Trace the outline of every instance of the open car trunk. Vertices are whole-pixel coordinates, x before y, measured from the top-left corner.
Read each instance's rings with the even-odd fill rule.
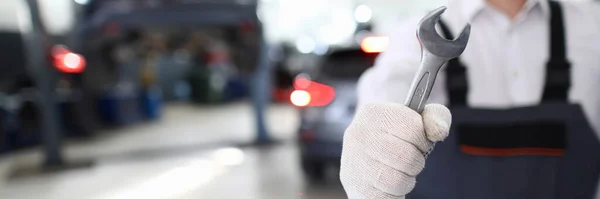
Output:
[[[231,62],[241,79],[247,79],[257,67],[259,58],[263,56],[260,52],[260,46],[263,41],[263,34],[262,25],[256,13],[256,1],[244,1],[246,2],[222,0],[216,1],[200,0],[92,0],[84,18],[86,26],[81,30],[81,41],[83,50],[90,61],[84,75],[85,83],[90,88],[97,91],[105,90],[105,88],[114,87],[124,74],[120,64],[115,59],[115,50],[121,45],[128,32],[137,32],[143,35],[162,35],[166,49],[159,54],[173,57],[184,49],[189,47],[190,40],[197,40],[198,35],[206,40],[217,42],[226,46]],[[193,68],[188,66],[175,66],[168,71],[162,70],[157,76],[167,82],[162,84],[174,84]],[[197,50],[189,54],[194,66],[207,65],[200,60],[205,56]],[[212,48],[211,44],[195,41],[197,45],[208,45],[201,48]],[[147,59],[138,57],[139,65],[148,63]],[[137,48],[138,52],[149,48]]]
[[[243,74],[251,73],[255,69],[260,52],[259,47],[263,37],[262,25],[256,14],[256,1],[199,0],[94,0],[88,9],[86,20],[90,24],[84,32],[85,41],[102,40],[119,34],[123,31],[134,29],[140,30],[177,32],[204,33],[227,42],[228,47],[239,70]]]

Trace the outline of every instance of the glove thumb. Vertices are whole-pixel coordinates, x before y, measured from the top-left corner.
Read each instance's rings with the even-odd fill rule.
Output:
[[[451,124],[452,117],[450,112],[445,106],[438,104],[429,104],[424,107],[422,114],[423,122],[427,138],[432,142],[439,142],[444,140],[448,136]]]

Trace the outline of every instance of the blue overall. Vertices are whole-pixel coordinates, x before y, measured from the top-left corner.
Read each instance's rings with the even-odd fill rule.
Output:
[[[426,167],[418,177],[416,187],[406,198],[411,199],[593,199],[600,176],[600,143],[585,117],[579,105],[568,103],[568,91],[570,87],[570,65],[566,57],[564,29],[561,6],[558,2],[551,1],[550,37],[551,41],[550,59],[547,65],[545,86],[541,104],[537,106],[501,110],[473,109],[467,107],[466,98],[468,92],[466,70],[458,58],[451,61],[446,65],[447,81],[447,89],[450,101],[449,106],[453,116],[453,122],[450,135],[444,142],[437,144],[434,152],[428,157]],[[451,37],[447,27],[442,23],[442,29],[447,39]]]

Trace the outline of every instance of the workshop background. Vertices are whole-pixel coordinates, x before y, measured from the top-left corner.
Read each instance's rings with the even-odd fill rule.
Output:
[[[371,66],[377,54],[386,49],[390,29],[395,23],[445,4],[444,0],[116,0],[0,0],[0,199],[91,199],[144,198],[148,199],[201,198],[280,198],[325,199],[346,198],[337,176],[342,134],[352,117],[356,106],[355,84],[362,71]]]

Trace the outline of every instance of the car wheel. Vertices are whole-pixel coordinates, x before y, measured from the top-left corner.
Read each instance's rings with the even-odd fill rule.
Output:
[[[325,171],[326,167],[325,163],[319,161],[304,159],[302,161],[302,167],[304,174],[309,180],[314,181],[321,181],[325,179]]]

